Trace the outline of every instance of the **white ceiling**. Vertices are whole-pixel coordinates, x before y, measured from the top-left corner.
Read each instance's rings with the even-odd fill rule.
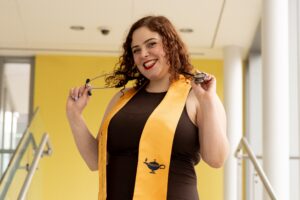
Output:
[[[244,58],[246,56],[252,43],[261,15],[262,0],[153,0],[149,1],[143,0],[27,0],[0,0],[0,55],[31,55],[48,53],[61,53],[102,55],[111,54],[119,55],[122,43],[130,25],[139,18],[149,14],[164,15],[169,18],[178,29],[183,28],[190,28],[194,29],[194,33],[181,33],[183,39],[187,44],[192,56],[198,56],[204,58],[222,58],[222,50],[224,46],[231,45],[242,46]],[[106,26],[111,30],[109,35],[104,36],[96,29],[100,26]],[[68,28],[73,25],[80,25],[86,28],[82,31],[75,31]]]

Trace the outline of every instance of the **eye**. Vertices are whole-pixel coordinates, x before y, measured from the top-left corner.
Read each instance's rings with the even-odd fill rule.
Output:
[[[153,41],[154,42],[149,42],[147,45],[147,47],[151,48],[155,47],[155,46],[157,43]]]
[[[141,51],[140,50],[139,48],[135,48],[132,50],[133,54],[135,54]]]

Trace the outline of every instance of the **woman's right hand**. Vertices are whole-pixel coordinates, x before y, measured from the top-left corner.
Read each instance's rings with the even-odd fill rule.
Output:
[[[70,118],[75,117],[73,116],[81,115],[81,114],[83,110],[86,106],[90,97],[89,98],[88,91],[91,90],[91,86],[87,85],[79,87],[71,88],[67,99],[67,103],[66,108],[67,116]]]
[[[68,96],[66,106],[66,112],[68,120],[75,142],[78,149],[82,157],[85,161],[90,169],[94,171],[98,169],[98,140],[92,135],[87,126],[82,116],[82,112],[86,106],[88,102],[89,98],[88,91],[91,90],[91,86],[87,85],[86,86],[76,87],[71,89]]]

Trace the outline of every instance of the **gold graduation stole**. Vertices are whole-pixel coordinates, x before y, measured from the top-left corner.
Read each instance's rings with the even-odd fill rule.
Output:
[[[148,119],[143,130],[139,145],[138,162],[136,177],[133,200],[151,200],[155,199],[159,200],[163,200],[167,199],[168,178],[174,134],[182,112],[184,108],[187,97],[191,87],[189,82],[182,75],[179,80],[172,83],[165,97],[152,113]],[[107,140],[107,132],[109,123],[112,117],[138,92],[134,89],[130,89],[122,96],[107,116],[100,131],[99,146],[99,200],[106,200],[106,188]]]

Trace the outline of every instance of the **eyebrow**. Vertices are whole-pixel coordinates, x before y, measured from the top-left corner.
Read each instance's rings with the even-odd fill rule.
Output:
[[[142,43],[144,44],[152,40],[157,40],[157,38],[150,38],[146,40]],[[136,46],[132,46],[131,49],[138,47],[138,45],[134,45]]]

